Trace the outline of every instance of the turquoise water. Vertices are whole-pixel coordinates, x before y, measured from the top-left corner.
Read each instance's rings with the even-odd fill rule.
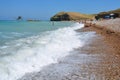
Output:
[[[8,41],[13,40],[26,37],[35,35],[39,34],[43,32],[55,30],[59,28],[70,26],[70,25],[74,23],[70,22],[54,22],[54,24],[53,26],[53,22],[47,21],[30,22],[26,21],[0,21],[0,45],[4,44],[4,42],[5,44],[7,40]]]
[[[80,39],[80,36],[75,30],[83,27],[85,25],[71,22],[54,22],[54,26],[52,22],[46,21],[35,22],[19,21],[0,21],[0,80],[16,80],[21,77],[27,73],[40,71],[42,68],[43,67],[48,65],[52,63],[57,63],[59,58],[64,57],[70,54],[70,51],[74,50],[74,48],[77,48],[83,45]]]
[[[72,22],[54,22],[54,24],[53,26],[53,22],[47,21],[40,21],[36,22],[38,21],[34,22],[22,21],[0,21],[0,32],[21,32],[19,33],[26,32],[36,32],[34,33],[38,32],[42,32],[52,30],[60,28],[58,27],[63,27],[68,26],[72,24]]]

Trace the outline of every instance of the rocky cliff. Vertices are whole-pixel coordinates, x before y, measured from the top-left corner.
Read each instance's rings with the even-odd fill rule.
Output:
[[[54,16],[49,19],[52,21],[66,21],[79,20],[92,19],[94,18],[94,15],[83,14],[75,12],[60,12],[54,15]]]
[[[97,19],[104,18],[108,17],[107,16],[112,16],[109,14],[114,14],[114,16],[112,17],[119,18],[120,18],[120,8],[118,9],[109,11],[103,12],[98,13],[95,17]],[[106,16],[106,17],[105,17],[105,16]]]

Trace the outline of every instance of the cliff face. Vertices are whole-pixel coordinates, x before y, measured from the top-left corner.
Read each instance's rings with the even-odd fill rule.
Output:
[[[96,19],[105,18],[108,16],[112,16],[109,14],[114,14],[114,16],[112,17],[118,18],[116,17],[120,17],[120,9],[115,9],[117,10],[106,11],[108,12],[102,12],[98,13],[95,17]]]
[[[61,12],[59,13],[58,13],[52,17],[51,18],[50,20],[53,21],[70,21],[70,17],[67,13]]]
[[[49,19],[52,21],[65,21],[78,20],[89,19],[93,19],[94,15],[81,14],[76,12],[60,12],[58,13]]]

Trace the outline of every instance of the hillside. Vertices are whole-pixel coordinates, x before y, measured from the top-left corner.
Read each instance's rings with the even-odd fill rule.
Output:
[[[110,13],[119,13],[120,15],[120,7],[119,9],[108,11]]]
[[[65,21],[78,20],[89,19],[93,19],[94,17],[94,15],[83,14],[75,12],[60,12],[56,14],[52,17],[51,18],[50,20],[53,21]]]
[[[116,13],[120,14],[120,8],[118,9],[105,12],[101,12],[98,14],[102,14],[100,15],[105,14]]]
[[[97,16],[98,18],[102,18],[106,16],[107,15],[112,14],[116,14],[117,17],[120,17],[120,8],[118,9],[109,11],[103,12],[98,13]]]

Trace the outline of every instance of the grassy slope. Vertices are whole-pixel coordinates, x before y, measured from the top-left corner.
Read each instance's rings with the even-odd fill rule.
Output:
[[[101,12],[97,14],[83,14],[76,12],[60,12],[55,15],[52,17],[50,18],[54,18],[54,19],[59,17],[60,16],[65,15],[63,14],[68,14],[70,18],[70,20],[75,20],[88,19],[95,19],[93,18],[97,15],[100,15],[112,13],[119,13],[120,15],[120,8],[118,9],[105,12]]]
[[[71,20],[75,20],[88,19],[93,19],[94,17],[94,15],[83,14],[76,12],[60,12],[58,13],[51,18],[57,18],[59,16],[66,14],[68,14]]]
[[[104,14],[115,13],[119,13],[120,15],[120,8],[118,9],[105,12],[101,12],[98,14]]]
[[[82,14],[75,12],[67,12],[68,16],[69,14],[71,18],[76,20],[79,19],[93,19],[93,17],[95,16],[86,14]]]

